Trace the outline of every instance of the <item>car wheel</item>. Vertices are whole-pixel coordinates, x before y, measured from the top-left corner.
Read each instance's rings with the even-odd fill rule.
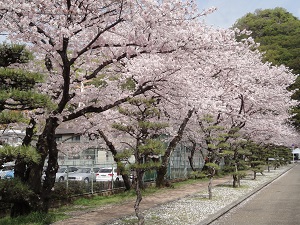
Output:
[[[64,177],[59,177],[58,182],[63,182],[64,181]]]
[[[89,183],[89,179],[87,178],[85,178],[84,181],[85,183]]]

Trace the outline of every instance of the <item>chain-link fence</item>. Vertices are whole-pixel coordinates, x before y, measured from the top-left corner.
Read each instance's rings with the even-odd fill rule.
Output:
[[[69,194],[77,194],[96,193],[119,188],[124,188],[124,185],[122,181],[122,177],[117,169],[117,165],[113,162],[98,164],[100,163],[95,164],[94,160],[71,160],[67,162],[65,160],[64,163],[60,162],[60,168],[68,168],[64,174],[57,173],[56,178],[57,181],[56,186],[62,188],[63,185]],[[166,176],[166,179],[170,180],[183,178],[187,178],[192,171],[191,162],[194,169],[201,170],[204,164],[204,160],[199,151],[193,153],[193,158],[191,153],[191,149],[183,145],[178,145],[171,155]],[[144,182],[151,182],[156,180],[157,175],[156,170],[145,171],[144,178]],[[77,171],[70,170],[70,168],[78,168]],[[101,173],[101,169],[106,170],[106,173]],[[60,176],[64,176],[65,177],[60,179]],[[131,174],[127,174],[132,178]],[[82,171],[83,168],[86,171]]]

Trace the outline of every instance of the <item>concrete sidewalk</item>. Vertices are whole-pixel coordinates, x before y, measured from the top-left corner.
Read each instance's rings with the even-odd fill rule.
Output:
[[[268,182],[264,185],[256,189],[246,196],[220,212],[216,215],[201,223],[201,225],[208,224],[221,225],[219,224],[226,225],[239,224],[250,225],[254,224],[259,225],[274,224],[283,225],[281,224],[292,225],[300,224],[300,217],[299,213],[300,207],[299,203],[300,199],[300,191],[299,187],[300,183],[300,166],[296,163],[278,176]],[[229,210],[232,210],[228,214]],[[243,202],[244,200],[248,201]],[[230,209],[234,208],[234,210]]]

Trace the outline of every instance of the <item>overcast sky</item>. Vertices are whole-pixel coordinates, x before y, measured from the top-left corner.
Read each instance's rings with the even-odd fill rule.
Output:
[[[300,18],[300,0],[197,0],[198,5],[200,10],[212,7],[212,6],[217,7],[217,11],[207,16],[205,20],[207,24],[222,28],[228,28],[232,26],[236,21],[238,19],[250,12],[251,14],[257,9],[272,9],[276,7],[280,7],[284,8],[298,18]]]

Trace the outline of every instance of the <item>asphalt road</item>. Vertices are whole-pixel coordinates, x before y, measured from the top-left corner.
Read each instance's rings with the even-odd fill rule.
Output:
[[[210,224],[211,225],[300,225],[300,163],[294,166],[294,167],[286,173],[255,194],[232,210]]]

